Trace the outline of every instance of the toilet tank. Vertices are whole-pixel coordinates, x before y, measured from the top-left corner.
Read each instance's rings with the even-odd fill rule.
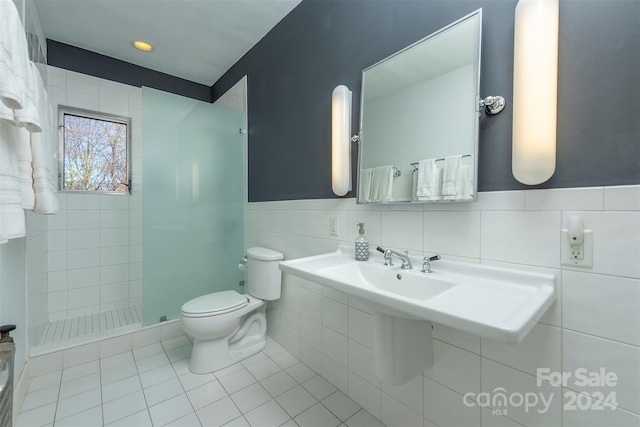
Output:
[[[264,300],[275,300],[280,298],[281,294],[281,272],[279,268],[279,263],[283,258],[283,254],[263,247],[255,247],[247,249],[247,275],[246,292],[255,297]]]

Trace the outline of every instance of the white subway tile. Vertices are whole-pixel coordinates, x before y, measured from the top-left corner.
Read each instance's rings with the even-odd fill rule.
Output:
[[[347,352],[348,342],[347,337],[334,331],[327,327],[323,326],[322,335],[322,352],[344,366],[347,366],[348,362]]]
[[[563,212],[563,227],[566,228],[569,218],[576,215],[582,217],[585,230],[593,230],[593,267],[589,272],[604,274],[640,278],[640,238],[640,212],[609,212],[605,213],[587,212]],[[584,271],[584,268],[563,266],[564,269]]]
[[[380,389],[372,385],[351,372],[349,372],[348,383],[348,396],[375,417],[379,419],[381,418],[381,393]]]
[[[68,308],[73,309],[90,306],[98,305],[100,301],[99,287],[89,287],[87,288],[79,288],[68,292]]]
[[[67,230],[67,211],[61,209],[57,214],[53,215],[47,217],[48,221],[48,227],[49,231],[58,230]]]
[[[503,211],[511,211],[524,210],[525,206],[525,200],[524,191],[519,190],[517,191],[481,192],[477,194],[477,198],[476,202],[469,202],[469,210]]]
[[[424,397],[423,376],[419,375],[402,385],[392,385],[382,382],[383,402],[386,394],[401,402],[409,408],[422,416],[424,403]],[[383,417],[385,412],[383,408]]]
[[[599,211],[604,209],[604,187],[585,187],[583,188],[559,188],[553,189],[531,190],[525,191],[525,206],[526,210],[554,211],[557,210],[594,210]]]
[[[431,254],[450,254],[458,256],[478,258],[480,255],[480,212],[461,211],[461,212],[432,211],[430,212],[424,212],[424,252]]]
[[[100,241],[101,247],[120,246],[125,246],[129,245],[129,238],[130,228],[114,228],[112,229],[102,229],[101,234]]]
[[[122,195],[112,194],[110,195],[100,195],[99,199],[100,209],[103,210],[125,210],[129,209],[129,195]]]
[[[67,272],[66,270],[57,271],[49,272],[48,277],[48,286],[49,292],[62,291],[67,290],[68,283]],[[33,295],[29,295],[30,299]]]
[[[128,305],[129,295],[129,282],[124,283],[118,283],[108,284],[100,286],[100,303],[102,304],[123,301]]]
[[[117,210],[109,209],[109,210],[102,208],[100,212],[100,228],[120,228],[129,227],[129,223],[130,213],[126,210]]]
[[[132,348],[136,349],[148,346],[155,344],[160,343],[161,329],[158,325],[153,327],[148,327],[141,330],[132,334]]]
[[[409,427],[414,426],[419,426],[423,424],[423,419],[422,414],[410,409],[385,393],[382,393],[381,398],[381,420],[385,425],[392,426],[405,426]],[[422,389],[422,382],[420,385]]]
[[[67,90],[67,100],[68,106],[87,110],[98,111],[99,109],[99,96],[81,92],[71,90]],[[68,84],[69,86],[69,79]]]
[[[640,415],[629,412],[625,410],[597,400],[593,399],[587,394],[578,394],[569,389],[563,389],[563,425],[568,426],[595,427],[621,427],[640,426]],[[610,393],[605,393],[603,397],[608,398]],[[616,396],[612,394],[611,397]]]
[[[100,262],[101,266],[129,263],[131,261],[130,252],[130,246],[114,246],[112,247],[107,247],[101,248],[100,253]],[[142,259],[140,256],[139,263]]]
[[[424,416],[435,423],[439,426],[476,427],[480,424],[480,416],[479,407],[475,406],[471,407],[464,405],[463,396],[444,386],[425,377],[424,384]]]
[[[55,351],[57,352],[49,353],[44,355],[32,357],[29,362],[31,376],[35,377],[57,371],[61,371],[63,368],[63,351]]]
[[[322,324],[344,335],[348,335],[348,316],[347,305],[338,302],[328,298],[323,297],[322,306]]]
[[[67,310],[67,290],[63,291],[48,292],[48,310],[51,314],[51,312],[58,312]]]
[[[571,389],[588,393],[601,392],[606,396],[611,392],[615,392],[618,406],[636,413],[640,413],[640,357],[640,347],[625,344],[571,331],[565,330],[563,334],[563,371],[572,373],[566,386]],[[592,373],[602,378],[601,372],[602,368],[606,373],[613,373],[618,377],[615,385],[604,386],[582,385],[585,376]]]
[[[68,250],[68,268],[73,269],[95,267],[99,266],[99,249],[81,249],[77,250]]]
[[[304,342],[301,342],[301,346],[300,359],[303,363],[312,369],[317,372],[322,372],[322,356],[321,351]]]
[[[100,194],[88,194],[68,193],[67,196],[68,210],[96,210],[100,208]]]
[[[67,251],[48,251],[48,271],[59,271],[67,269],[67,264],[68,256]]]
[[[640,185],[631,185],[629,186],[618,186],[606,187],[604,188],[605,202],[605,211],[640,211]]]
[[[356,374],[378,388],[380,388],[380,381],[376,375],[374,357],[374,350],[364,346],[352,340],[349,340],[348,356],[348,365],[349,371]]]
[[[320,350],[322,346],[322,327],[321,323],[317,322],[306,316],[300,316],[301,334],[301,340],[316,349]]]
[[[422,212],[398,211],[390,211],[388,212],[381,212],[381,244],[385,249],[390,247],[405,250],[409,250],[423,252],[423,229]]]
[[[65,369],[68,368],[86,363],[95,361],[99,359],[99,351],[100,345],[96,342],[66,349],[63,353],[63,365]]]
[[[460,348],[480,355],[480,349],[481,345],[479,336],[434,323],[432,335],[434,338]]]
[[[371,314],[364,312],[352,307],[349,307],[348,312],[348,335],[351,340],[354,340],[370,348],[373,348],[374,342],[374,332],[373,317]]]
[[[69,210],[67,215],[68,217],[68,229],[96,229],[100,228],[100,214],[99,210],[93,209],[88,210]]]
[[[640,346],[640,283],[637,279],[633,279],[569,271],[563,271],[563,326],[568,329]]]
[[[125,282],[129,282],[129,263],[125,264],[120,264],[105,266],[100,267],[100,283],[101,285],[113,283]]]
[[[483,211],[481,215],[481,250],[482,258],[524,264],[558,268],[560,264],[560,239],[559,239],[561,220],[560,212],[503,212]]]
[[[463,394],[469,392],[479,393],[480,387],[480,356],[440,341],[434,339],[433,343],[434,359],[434,365],[426,369],[424,373],[427,377],[439,382],[456,391]]]
[[[538,368],[547,368],[556,372],[561,370],[561,332],[560,328],[538,323],[519,344],[507,344],[483,338],[481,351],[483,356],[512,367],[526,372],[532,375],[536,375]]]
[[[99,87],[91,82],[85,80],[76,75],[71,76],[67,75],[67,90],[69,91],[82,92],[83,94],[94,95],[99,95]]]
[[[100,284],[99,267],[92,267],[88,268],[85,268],[68,270],[68,285],[69,289],[81,288],[86,287],[97,286]]]
[[[329,357],[323,355],[322,358],[322,370],[321,370],[323,378],[324,378],[336,387],[342,391],[346,393],[348,390],[348,376],[349,372],[347,368]]]
[[[100,245],[100,229],[81,229],[79,230],[70,230],[67,232],[68,238],[68,250],[74,250],[79,249],[98,248]]]
[[[99,88],[99,95],[102,97],[109,98],[117,100],[129,102],[129,90],[126,88],[118,88],[101,85]]]
[[[63,230],[48,230],[48,251],[63,250],[67,250],[67,230],[65,229]]]
[[[502,392],[507,398],[506,406],[491,407],[497,410],[503,409],[507,411],[510,418],[524,425],[553,426],[561,426],[562,399],[560,387],[554,386],[545,381],[540,380],[540,385],[538,385],[538,379],[534,376],[484,358],[483,357],[481,365],[482,372],[481,377],[483,393],[488,393],[492,398],[503,390]],[[523,404],[510,404],[510,397],[515,396],[512,402],[518,402],[517,397],[521,395],[526,398],[525,393],[536,392],[538,399],[537,404],[529,407]],[[544,402],[548,402],[548,407],[546,407]],[[544,398],[543,402],[540,396]]]
[[[132,349],[132,334],[126,334],[121,336],[104,340],[100,342],[100,358],[103,359],[112,356],[131,351]]]

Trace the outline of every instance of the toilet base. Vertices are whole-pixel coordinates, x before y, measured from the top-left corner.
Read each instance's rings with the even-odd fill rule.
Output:
[[[189,364],[189,371],[198,374],[208,373],[222,369],[237,362],[245,359],[263,350],[266,345],[266,331],[265,304],[255,311],[248,314],[241,322],[240,327],[229,336],[214,340],[201,340],[195,339]]]

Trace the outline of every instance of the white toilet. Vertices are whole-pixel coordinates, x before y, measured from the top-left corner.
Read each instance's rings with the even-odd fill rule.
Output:
[[[194,343],[189,368],[193,373],[206,373],[218,370],[250,356],[262,350],[266,344],[266,305],[264,300],[278,300],[281,294],[281,272],[278,264],[283,258],[283,254],[266,248],[256,247],[247,250],[247,271],[245,287],[247,294],[242,295],[234,291],[222,291],[205,295],[186,302],[181,308],[181,324],[184,331],[194,339]]]

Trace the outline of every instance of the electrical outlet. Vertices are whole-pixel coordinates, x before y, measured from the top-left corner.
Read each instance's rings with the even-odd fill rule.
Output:
[[[338,236],[339,234],[339,223],[338,218],[333,217],[331,218],[330,219],[330,235],[334,236]]]
[[[592,230],[584,230],[584,237],[582,245],[571,245],[570,235],[569,230],[563,229],[561,232],[561,256],[562,264],[579,267],[593,267],[593,234]]]

